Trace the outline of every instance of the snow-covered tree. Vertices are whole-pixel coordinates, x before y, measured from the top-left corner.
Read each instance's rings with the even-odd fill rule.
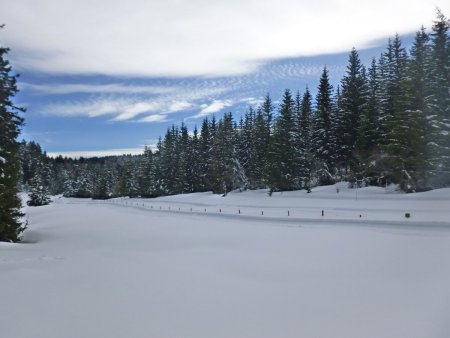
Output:
[[[449,34],[450,22],[441,11],[438,11],[437,18],[434,22],[431,35],[431,59],[428,80],[430,87],[430,104],[427,116],[432,129],[432,134],[428,146],[428,150],[431,154],[433,187],[446,186],[450,184],[450,92],[450,38]]]
[[[312,125],[312,95],[307,87],[302,97],[298,119],[299,138],[298,145],[300,149],[299,169],[300,173],[300,186],[310,191],[311,187],[311,179],[313,168],[315,162],[313,158],[311,141]]]
[[[316,98],[315,117],[314,115],[311,140],[314,156],[320,164],[320,168],[318,173],[320,184],[329,184],[333,183],[334,152],[333,152],[336,147],[334,143],[333,126],[333,111],[332,92],[333,88],[329,80],[328,69],[324,67],[321,77]]]
[[[295,111],[295,103],[290,90],[288,88],[284,93],[279,109],[279,115],[275,122],[270,142],[269,155],[269,186],[272,191],[289,190],[295,189],[296,168],[295,147],[295,132],[296,122],[294,117]]]
[[[15,242],[20,240],[25,227],[22,223],[21,201],[18,196],[19,176],[20,171],[19,150],[20,145],[17,141],[21,126],[23,125],[23,119],[20,115],[22,109],[15,106],[12,100],[18,91],[17,86],[17,75],[13,74],[11,66],[7,58],[9,49],[0,45],[0,241]]]
[[[352,164],[355,165],[355,150],[361,116],[366,108],[367,102],[367,85],[366,81],[365,70],[360,60],[356,49],[352,49],[349,58],[346,73],[341,82],[341,94],[339,100],[339,106],[337,111],[336,128],[339,132],[339,138],[337,139],[336,160],[339,166],[348,169]]]
[[[49,191],[41,176],[38,171],[35,176],[30,180],[29,191],[28,196],[29,194],[29,200],[27,201],[27,205],[32,206],[41,206],[50,204],[51,201]]]

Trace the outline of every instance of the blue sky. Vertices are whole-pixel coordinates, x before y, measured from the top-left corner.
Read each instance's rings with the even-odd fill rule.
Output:
[[[314,93],[324,64],[329,68],[332,82],[336,85],[345,71],[348,51],[355,45],[364,63],[380,53],[386,44],[387,38],[397,32],[404,36],[405,45],[410,44],[410,35],[422,25],[431,26],[437,5],[447,14],[450,5],[426,1],[379,1],[374,4],[362,4],[355,1],[341,1],[319,0],[313,3],[289,0],[260,2],[184,0],[168,0],[163,2],[134,0],[119,4],[105,0],[87,1],[16,0],[2,5],[2,21],[7,25],[0,34],[0,42],[11,48],[10,58],[14,69],[21,73],[19,84],[21,91],[15,100],[27,108],[23,138],[38,141],[50,154],[77,155],[98,155],[140,152],[144,145],[153,145],[171,123],[180,124],[183,120],[191,129],[205,117],[230,111],[238,118],[250,105],[257,105],[268,91],[276,102],[285,88],[303,91],[307,85]]]

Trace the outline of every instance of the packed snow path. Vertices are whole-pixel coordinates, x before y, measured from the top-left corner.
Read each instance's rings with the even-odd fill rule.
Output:
[[[2,292],[0,312],[1,338],[96,338],[100,337],[167,338],[288,338],[292,337],[375,338],[447,338],[450,331],[450,229],[444,219],[429,219],[430,223],[394,226],[387,223],[368,227],[364,223],[292,221],[267,217],[263,219],[173,211],[157,211],[129,205],[60,198],[49,206],[27,209],[29,222],[24,244],[0,244],[0,288]],[[434,200],[436,214],[444,215],[446,211],[435,206],[440,202],[444,206],[446,191],[415,195],[414,201]],[[216,207],[219,197],[204,194],[187,196],[191,205]],[[382,208],[401,205],[409,195],[389,195],[379,199]],[[249,208],[265,206],[266,197],[247,199]],[[225,201],[234,208],[245,194],[237,195]],[[422,204],[414,202],[408,206],[412,216],[418,213]],[[186,196],[174,196],[163,199],[167,205]],[[375,193],[373,198],[365,197],[374,210],[378,202]],[[292,199],[290,207],[300,200],[284,195],[283,200]],[[326,198],[317,196],[317,203],[327,203]],[[277,210],[277,199],[272,199],[273,212]]]

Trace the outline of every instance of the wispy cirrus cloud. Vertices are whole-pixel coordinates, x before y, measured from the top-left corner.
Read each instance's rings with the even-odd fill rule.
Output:
[[[131,104],[130,104],[122,108],[123,111],[113,118],[113,121],[124,121],[129,120],[135,117],[144,113],[147,113],[157,111],[161,108],[160,104],[156,102],[136,102]]]
[[[137,122],[160,122],[167,121],[166,115],[158,114],[162,112],[166,114],[176,112],[185,107],[191,107],[191,105],[184,101],[180,102],[146,101],[137,101],[133,99],[107,99],[103,98],[96,100],[97,99],[78,102],[66,102],[58,104],[51,104],[46,107],[42,114],[63,117],[85,116],[89,117],[112,116],[111,121],[128,121],[147,113],[159,113],[157,114],[152,114],[147,117],[137,120]]]
[[[227,99],[225,100],[213,100],[211,103],[207,104],[203,104],[200,106],[201,110],[196,114],[192,116],[188,117],[188,119],[195,119],[207,116],[213,114],[233,105],[233,101]]]
[[[176,87],[147,85],[149,86],[127,85],[119,83],[103,84],[89,84],[85,83],[71,84],[62,84],[58,83],[52,84],[37,84],[22,82],[19,84],[21,89],[29,90],[31,92],[53,95],[62,95],[82,93],[93,94],[164,94],[173,93],[179,89]]]
[[[177,101],[170,104],[170,105],[168,109],[169,112],[176,112],[192,108],[193,104],[189,102],[185,101]]]
[[[60,94],[72,92],[78,92],[83,93],[80,99],[62,100],[58,102],[53,101],[40,107],[39,112],[45,116],[71,117],[78,116],[94,117],[111,116],[111,121],[128,121],[133,120],[137,122],[161,122],[168,121],[167,117],[161,117],[170,114],[191,110],[201,106],[205,101],[209,101],[213,97],[223,94],[226,90],[222,83],[215,83],[215,86],[211,86],[211,81],[184,81],[170,83],[164,91],[160,85],[143,86],[123,85],[119,84],[109,85],[91,85],[82,83],[77,85],[67,84],[43,86],[27,84],[26,88],[32,88],[55,94]],[[145,114],[149,115],[142,118],[139,117]],[[147,97],[148,92],[153,94]],[[90,88],[94,92],[89,92]]]
[[[41,109],[41,114],[49,116],[68,117],[80,116],[95,117],[116,114],[121,111],[125,110],[131,103],[125,99],[97,99],[99,100],[67,101],[60,103],[54,103],[47,105]]]
[[[138,122],[150,123],[157,122],[168,122],[168,116],[164,114],[152,114],[138,120]]]

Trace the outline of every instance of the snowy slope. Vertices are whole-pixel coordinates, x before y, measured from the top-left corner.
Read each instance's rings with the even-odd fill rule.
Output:
[[[352,223],[356,222],[368,224],[415,224],[423,227],[425,221],[429,225],[450,225],[450,189],[442,189],[416,194],[406,194],[393,191],[392,188],[369,187],[357,189],[349,189],[347,183],[340,183],[332,186],[316,187],[309,195],[306,191],[280,192],[268,196],[267,190],[262,190],[239,192],[232,192],[224,197],[210,193],[200,193],[161,197],[154,199],[116,199],[108,202],[124,205],[149,209],[170,211],[195,212],[213,214],[222,214],[238,216],[241,218],[246,216],[255,217],[259,220],[266,218],[275,218],[285,220],[303,220],[332,222],[345,220]],[[409,213],[411,218],[405,219],[405,213]]]
[[[29,222],[24,244],[0,244],[0,325],[2,338],[122,338],[288,338],[292,337],[375,338],[448,338],[450,330],[450,227],[449,220],[450,190],[443,190],[414,195],[387,193],[382,189],[359,189],[357,201],[353,191],[341,186],[338,194],[335,187],[320,188],[307,195],[301,192],[279,193],[269,198],[264,191],[233,193],[225,197],[204,194],[182,195],[149,200],[119,200],[107,202],[59,198],[50,206],[27,209]],[[352,223],[354,212],[366,215]],[[406,209],[413,215],[406,221],[403,214]],[[314,213],[326,210],[324,219]],[[292,209],[293,216],[283,215],[287,209]],[[419,215],[430,217],[420,222]],[[268,215],[257,214],[263,208]],[[241,215],[235,213],[241,207]]]

